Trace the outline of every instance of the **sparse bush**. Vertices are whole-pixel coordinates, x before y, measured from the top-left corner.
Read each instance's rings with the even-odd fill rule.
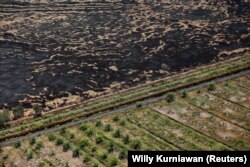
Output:
[[[88,130],[86,129],[88,128],[87,125],[83,124],[82,124],[79,129],[82,131]]]
[[[42,107],[40,105],[36,104],[34,106],[33,104],[33,109],[35,113],[34,114],[35,117],[38,117],[42,115]]]
[[[107,132],[112,130],[111,126],[112,125],[109,124],[105,125],[104,130],[105,131]]]
[[[114,151],[114,146],[113,142],[109,142],[107,145],[107,148],[106,148],[109,153],[112,153],[110,152]]]
[[[39,150],[44,147],[42,142],[40,141],[39,140],[36,144],[36,145],[35,149],[38,150]]]
[[[74,149],[72,153],[72,157],[79,157],[80,151],[80,149],[78,147]]]
[[[4,151],[2,158],[4,159],[2,160],[7,160],[9,158],[9,154],[5,152]]]
[[[131,146],[131,148],[136,150],[139,149],[140,149],[141,144],[140,140],[136,139],[137,140],[132,141]]]
[[[112,157],[112,159],[110,161],[110,166],[113,167],[117,165],[118,164],[118,160],[114,157]]]
[[[118,116],[114,116],[116,117],[113,117],[112,121],[113,119],[113,122],[118,122],[119,121],[119,117]]]
[[[121,129],[117,128],[114,133],[113,136],[113,137],[118,138],[121,136],[120,131],[120,130]]]
[[[215,84],[211,83],[210,83],[207,88],[209,92],[210,91],[214,91],[216,87],[215,88]]]
[[[87,155],[85,155],[83,162],[85,162],[85,163],[90,161],[92,159]]]
[[[70,147],[70,145],[68,141],[64,141],[62,145],[64,153],[65,152],[67,152]]]
[[[32,137],[29,142],[30,145],[34,145],[36,142],[36,138],[34,137]]]
[[[102,126],[102,122],[98,120],[97,122],[96,120],[95,126],[98,127]]]
[[[142,104],[141,103],[137,103],[136,106],[136,108],[141,108],[142,106]]]
[[[80,143],[80,147],[83,148],[89,145],[89,143],[87,139],[82,139]]]
[[[93,136],[93,130],[90,128],[88,128],[86,133],[87,133],[88,138],[89,137]]]
[[[99,166],[98,163],[95,163],[91,166],[94,167],[98,167]]]
[[[76,136],[72,133],[71,135],[70,133],[70,139],[74,139],[75,137]]]
[[[24,113],[24,108],[23,107],[19,105],[20,106],[18,106],[14,108],[13,109],[14,120],[18,119],[22,117],[23,117]]]
[[[93,152],[96,152],[96,147],[94,147],[90,150]]]
[[[123,159],[126,158],[126,151],[125,150],[121,150],[119,153],[119,159]]]
[[[182,91],[181,93],[181,97],[184,98],[188,97],[187,96],[187,92],[186,91]]]
[[[126,134],[123,138],[122,140],[124,144],[128,144],[130,142],[130,138],[128,134]]]
[[[175,100],[175,94],[173,93],[168,93],[165,98],[168,103],[174,102]]]
[[[119,123],[121,126],[124,126],[126,123],[125,119],[121,119]]]
[[[7,110],[2,111],[4,112],[0,112],[0,128],[3,128],[5,123],[9,121],[9,111]]]
[[[15,148],[19,148],[21,146],[21,142],[20,141],[16,141],[18,142],[15,142],[14,146]]]
[[[107,159],[107,153],[105,152],[101,152],[103,153],[100,153],[99,157],[103,160]]]
[[[96,136],[95,140],[97,145],[98,144],[99,144],[103,142],[103,140],[102,136],[98,135],[99,136]]]
[[[26,154],[27,160],[29,160],[33,158],[33,153],[32,149],[28,148],[30,149],[27,149]]]
[[[56,137],[54,134],[50,133],[48,135],[48,139],[49,141],[53,141],[57,138]]]
[[[63,143],[63,139],[61,138],[57,138],[56,141],[56,145],[58,145],[58,146],[62,144]]]
[[[64,125],[62,128],[61,126],[60,133],[63,134],[66,132],[66,127]]]

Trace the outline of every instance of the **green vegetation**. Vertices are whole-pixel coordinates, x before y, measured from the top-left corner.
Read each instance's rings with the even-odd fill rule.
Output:
[[[35,113],[34,114],[35,117],[40,117],[42,114],[42,107],[37,104],[35,104],[34,106],[33,104],[33,109]]]
[[[34,145],[36,142],[36,138],[34,137],[32,137],[29,142],[31,144],[29,145]]]
[[[2,111],[4,112],[0,112],[0,128],[3,128],[5,124],[5,123],[9,121],[9,111],[7,110]]]
[[[43,142],[39,141],[36,143],[35,149],[38,150],[39,150],[44,147]]]
[[[132,141],[131,146],[132,149],[136,150],[140,149],[141,145],[141,141],[139,139],[135,139],[137,140]]]
[[[56,138],[54,134],[50,133],[48,135],[48,140],[50,141],[54,141]]]
[[[174,93],[171,93],[167,94],[165,98],[167,102],[172,103],[170,102],[174,102],[175,98],[175,94]]]
[[[215,86],[213,83],[211,83],[209,84],[207,89],[209,90],[207,91],[214,91],[216,87]]]
[[[80,149],[77,147],[78,148],[74,148],[72,154],[73,157],[79,157],[80,153]]]
[[[28,150],[27,148],[26,154],[27,160],[29,160],[33,158],[33,150],[29,148]]]
[[[62,145],[63,147],[63,151],[66,152],[67,152],[70,147],[70,145],[68,141],[64,141]]]
[[[18,119],[22,117],[23,117],[24,113],[24,110],[22,106],[18,106],[14,108],[13,109],[14,120]]]
[[[19,148],[21,146],[21,142],[20,141],[16,141],[18,142],[15,142],[14,146],[15,148]]]

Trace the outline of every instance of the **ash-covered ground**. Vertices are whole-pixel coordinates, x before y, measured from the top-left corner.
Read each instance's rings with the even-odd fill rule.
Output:
[[[32,103],[39,103],[49,109],[95,97],[101,94],[109,93],[153,80],[185,70],[212,63],[244,54],[250,48],[250,8],[249,2],[243,2],[239,5],[230,1],[206,0],[166,0],[150,3],[130,3],[124,4],[119,1],[113,2],[61,1],[45,0],[37,1],[5,0],[0,2],[0,104],[0,108],[11,107],[21,104],[25,107],[31,107]]]

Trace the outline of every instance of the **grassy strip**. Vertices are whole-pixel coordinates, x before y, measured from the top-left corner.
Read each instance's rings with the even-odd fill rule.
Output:
[[[86,117],[106,110],[115,108],[124,105],[129,104],[152,97],[164,94],[171,91],[175,91],[183,88],[223,76],[246,69],[250,69],[250,55],[247,55],[235,61],[217,65],[218,66],[212,66],[208,69],[204,68],[195,70],[189,73],[164,81],[138,89],[131,91],[125,92],[113,97],[107,99],[103,99],[80,109],[77,109],[63,113],[55,115],[50,116],[41,120],[36,121],[32,121],[24,125],[20,125],[16,127],[12,127],[8,129],[0,131],[0,142],[10,138],[16,137],[42,129],[65,123],[81,117]]]

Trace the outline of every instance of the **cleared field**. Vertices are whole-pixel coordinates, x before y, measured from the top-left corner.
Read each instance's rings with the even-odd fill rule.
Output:
[[[228,81],[215,84],[210,84],[209,86],[185,92],[186,91],[176,92],[169,98],[170,94],[166,95],[166,99],[160,100],[151,104],[131,110],[126,112],[104,117],[81,125],[69,128],[61,127],[60,131],[41,136],[29,141],[22,141],[19,146],[18,141],[14,146],[2,147],[0,161],[6,166],[15,166],[16,163],[24,165],[37,166],[41,164],[44,166],[95,166],[126,166],[127,150],[250,150],[250,133],[249,129],[250,109],[248,105],[250,102],[249,94],[250,80],[250,74]],[[228,92],[225,96],[224,92]]]

